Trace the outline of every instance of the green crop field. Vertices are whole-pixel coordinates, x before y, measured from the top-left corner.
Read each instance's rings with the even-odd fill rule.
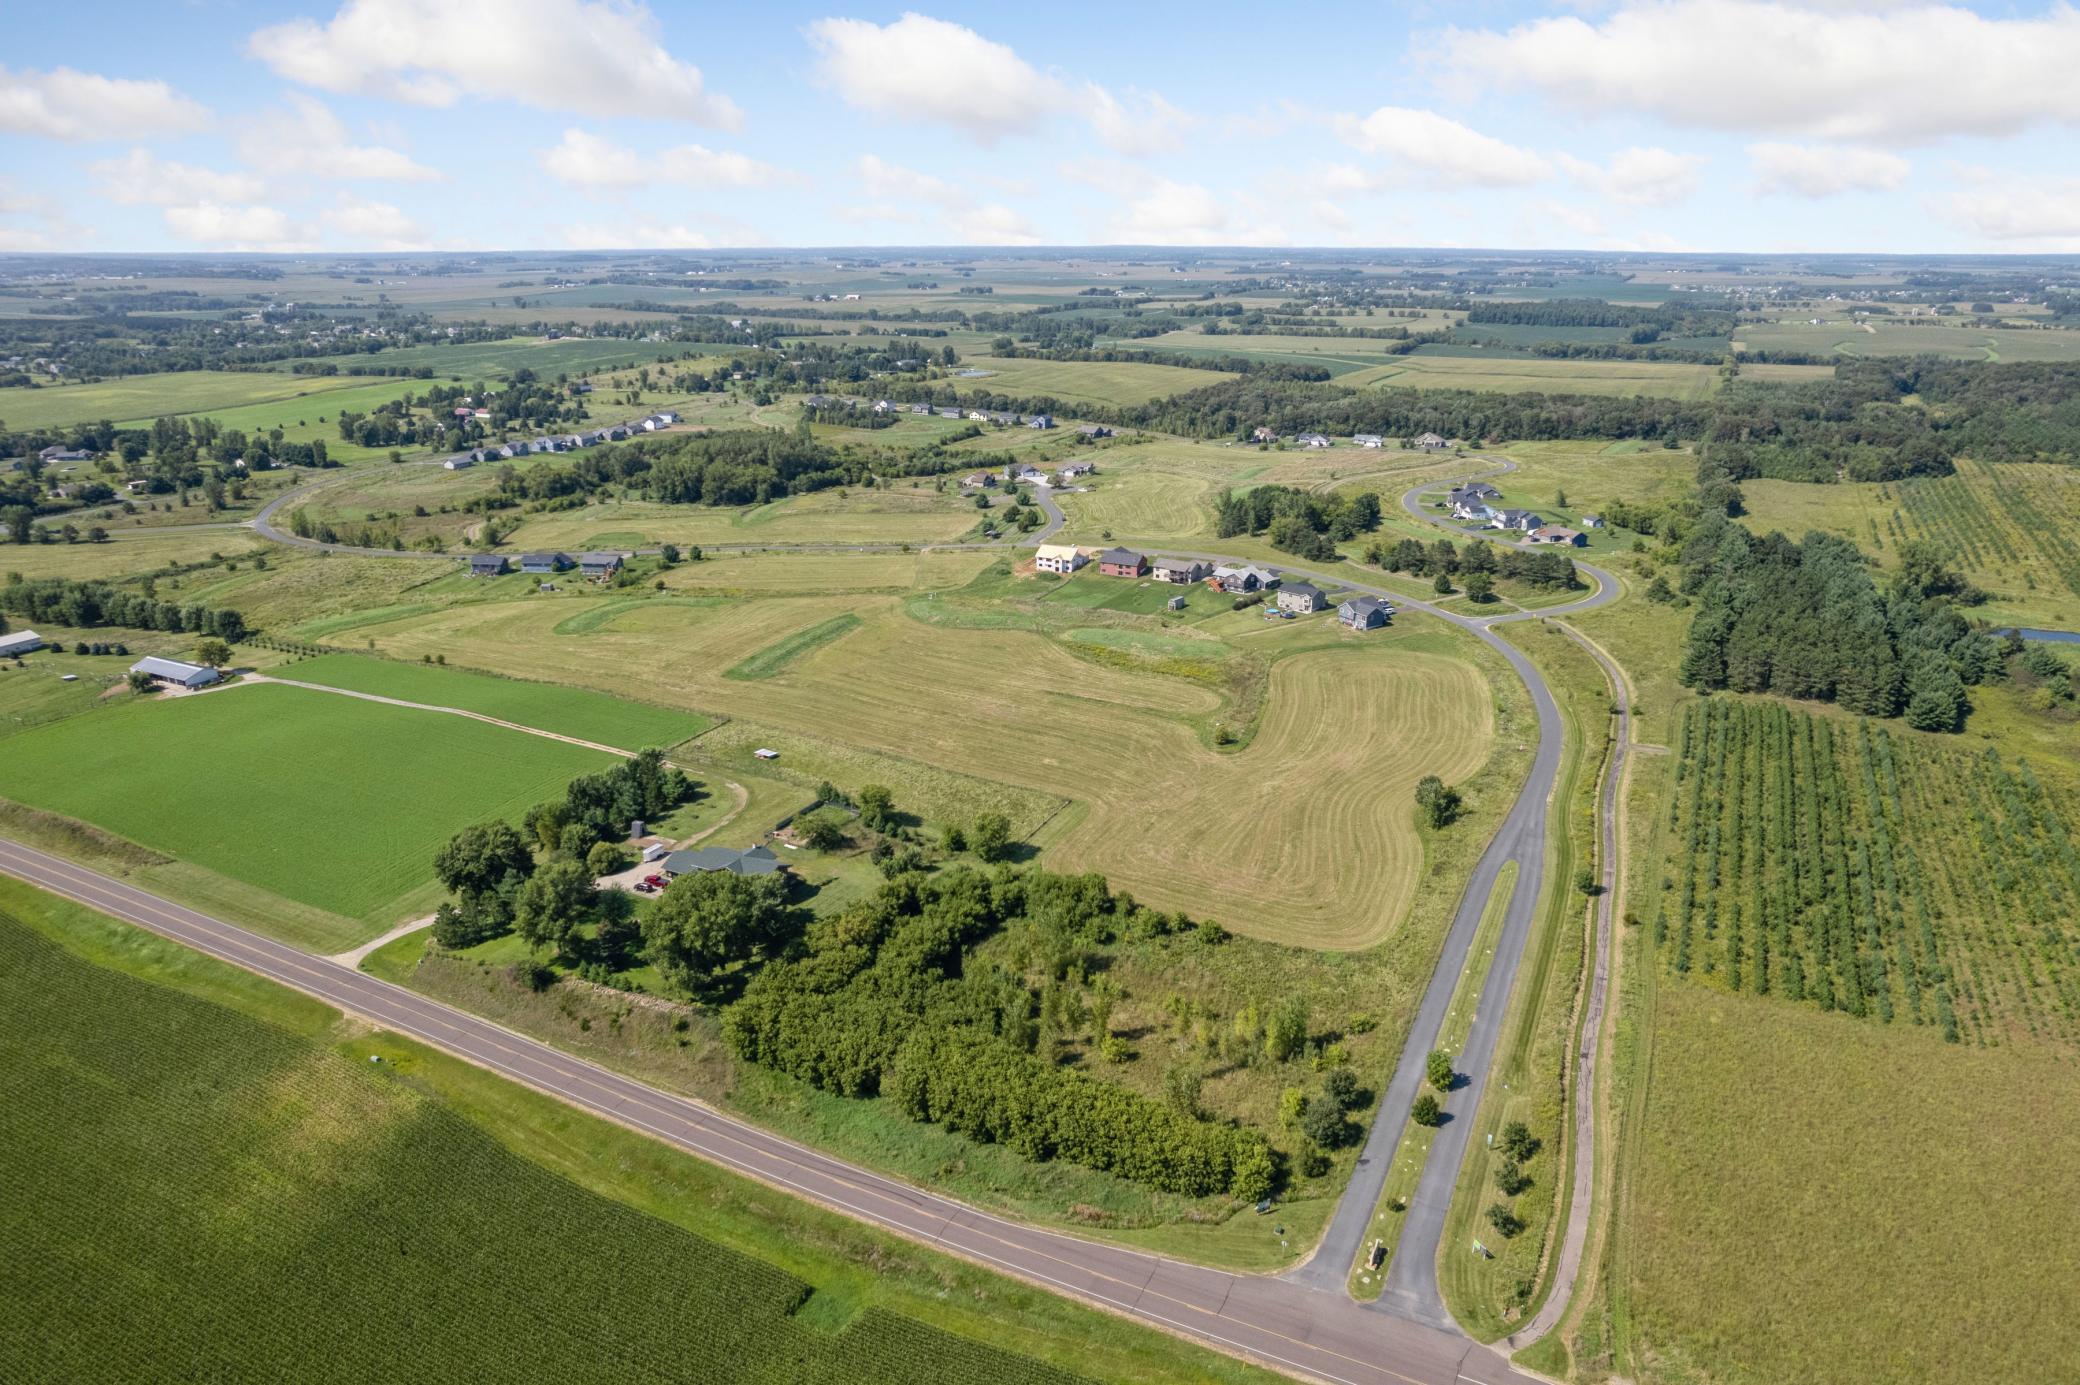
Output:
[[[504,377],[523,366],[548,380],[564,374],[577,375],[692,356],[727,354],[738,348],[714,344],[690,343],[651,343],[618,338],[565,338],[551,341],[531,336],[500,341],[450,345],[401,347],[383,352],[377,357],[356,356],[336,358],[347,368],[347,363],[375,359],[388,368],[431,368],[438,377],[456,376],[470,381]]]
[[[688,711],[646,705],[577,688],[344,654],[335,654],[297,661],[272,671],[276,676],[432,705],[457,707],[518,724],[631,751],[648,747],[667,747],[703,733],[713,720]]]
[[[1338,380],[1340,384],[1355,387],[1382,385],[1393,388],[1436,389],[1605,395],[1644,395],[1684,399],[1704,399],[1718,386],[1717,368],[1711,365],[1660,361],[1550,359],[1474,351],[1448,354],[1417,351]]]
[[[0,763],[0,795],[88,822],[197,866],[364,926],[389,925],[430,894],[432,854],[463,826],[497,817],[516,819],[528,806],[559,793],[570,779],[610,763],[598,752],[469,720],[302,689],[261,685],[196,696],[131,702],[10,736]],[[361,931],[341,924],[342,945]]]
[[[2080,332],[2053,328],[1975,327],[1950,320],[1923,318],[1912,322],[1879,318],[1863,323],[1827,320],[1815,325],[1806,319],[1742,326],[1736,335],[1737,345],[1749,350],[1774,350],[1855,356],[1936,355],[1957,359],[1989,361],[2080,361]]]
[[[1072,1382],[1079,1376],[1015,1349],[1022,1345],[1112,1378],[1254,1380],[1257,1372],[841,1222],[423,1050],[383,1039],[336,1047],[322,1007],[9,885],[20,906],[48,909],[68,946],[0,914],[0,1031],[10,1058],[1,1077],[0,1167],[11,1193],[0,1216],[10,1251],[10,1313],[0,1331],[0,1376],[15,1380],[205,1379],[224,1382],[412,1380],[849,1381],[872,1377],[952,1385]],[[585,1308],[557,1312],[581,1283]]]
[[[1735,991],[1752,991],[1890,1024],[1927,1026],[1961,1042],[2004,1043],[2018,1036],[2080,1038],[2080,959],[2070,911],[2080,895],[2080,853],[2073,840],[2077,806],[2028,767],[1879,726],[1727,697],[1692,706],[1683,721],[1676,768],[1678,791],[1670,800],[1666,885],[1652,906],[1653,933],[1672,972]]]
[[[3,417],[12,429],[55,428],[107,419],[127,427],[146,427],[158,415],[210,415],[249,432],[298,420],[314,421],[320,413],[333,419],[342,407],[364,411],[372,405],[424,387],[422,381],[369,379],[345,375],[329,377],[268,372],[192,371],[126,376],[95,383],[10,391]],[[337,431],[316,434],[337,441]]]
[[[1130,406],[1215,384],[1234,377],[1226,372],[1133,362],[1060,362],[1047,360],[978,356],[963,359],[963,367],[991,371],[990,378],[957,381],[964,388],[978,388],[1011,396],[1049,396],[1069,404]]]

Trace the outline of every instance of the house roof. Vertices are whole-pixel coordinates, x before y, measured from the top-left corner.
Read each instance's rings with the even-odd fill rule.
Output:
[[[1140,566],[1146,561],[1143,555],[1136,551],[1118,547],[1103,551],[1099,556],[1100,565],[1117,565]]]
[[[1074,545],[1048,545],[1044,544],[1037,547],[1035,553],[1036,559],[1044,559],[1058,561],[1073,561],[1079,551]]]
[[[779,869],[781,861],[769,848],[759,845],[745,850],[717,847],[674,851],[666,856],[663,863],[666,870],[674,874],[723,871],[746,876],[768,875]]]
[[[0,635],[0,651],[20,647],[25,648],[41,644],[41,637],[34,631],[24,630]]]
[[[570,561],[569,556],[560,552],[534,552],[521,554],[521,561],[523,565],[553,565],[560,561],[566,563]]]
[[[1304,597],[1321,598],[1323,594],[1319,588],[1304,582],[1285,582],[1281,589],[1281,595],[1288,594]]]
[[[1339,609],[1347,609],[1360,614],[1376,609],[1391,612],[1393,609],[1390,603],[1380,598],[1369,596],[1354,596],[1342,602]]]
[[[503,554],[471,554],[469,558],[469,563],[472,568],[486,567],[495,570],[503,569],[506,565],[508,560]]]
[[[1208,567],[1202,559],[1158,558],[1154,564],[1157,569],[1168,572],[1186,572],[1204,569]]]
[[[623,560],[623,555],[617,552],[590,552],[579,555],[578,562],[584,567],[604,566],[618,566]]]
[[[154,656],[145,656],[132,666],[131,671],[182,682],[195,681],[198,675],[207,675],[202,681],[212,681],[219,675],[208,666]]]

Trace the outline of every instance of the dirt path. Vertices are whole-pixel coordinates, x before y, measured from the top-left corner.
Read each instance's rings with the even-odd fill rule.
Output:
[[[367,956],[396,939],[431,926],[435,916],[430,914],[400,924],[366,943],[342,953],[331,955],[328,959],[346,967],[358,969],[361,963]]]

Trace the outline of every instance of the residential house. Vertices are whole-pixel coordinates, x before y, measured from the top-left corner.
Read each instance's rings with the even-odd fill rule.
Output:
[[[1487,500],[1499,499],[1502,495],[1497,488],[1484,482],[1475,481],[1461,485],[1450,492],[1448,499],[1469,498]]]
[[[1333,445],[1330,439],[1325,435],[1317,433],[1302,433],[1295,436],[1295,444],[1303,448],[1312,449],[1327,449]]]
[[[1007,469],[1009,480],[1043,486],[1051,484],[1051,474],[1036,465],[1028,463],[1015,465]]]
[[[94,453],[89,450],[56,446],[51,446],[41,450],[38,455],[40,460],[46,463],[64,463],[90,460]]]
[[[959,407],[940,406],[935,411],[937,416],[944,419],[960,420],[967,416]]]
[[[558,439],[559,450],[564,451],[580,450],[587,445],[583,435],[574,433],[569,435],[564,435]]]
[[[1519,509],[1506,508],[1493,511],[1486,527],[1501,530],[1527,533],[1542,526],[1544,522],[1542,517],[1533,512]]]
[[[988,412],[978,408],[968,411],[965,416],[969,421],[978,422],[988,422],[991,416]]]
[[[1205,580],[1211,573],[1211,564],[1197,559],[1161,558],[1154,562],[1150,574],[1155,580],[1185,585],[1195,584]]]
[[[501,459],[509,459],[530,454],[526,443],[508,443],[499,445],[494,454]]]
[[[1448,440],[1433,432],[1426,432],[1416,437],[1413,441],[1414,446],[1423,450],[1443,450],[1449,446]]]
[[[1072,481],[1081,476],[1092,473],[1095,469],[1093,463],[1082,461],[1066,463],[1056,474],[1063,481]]]
[[[24,630],[0,635],[0,658],[12,658],[43,648],[43,642],[37,632]]]
[[[623,556],[617,552],[592,552],[579,555],[578,564],[581,576],[587,580],[597,582],[605,582],[619,572],[623,564]]]
[[[536,552],[522,554],[519,561],[520,570],[524,573],[540,575],[552,574],[563,571],[572,565],[572,560],[567,554],[560,552]]]
[[[541,436],[531,440],[529,444],[529,451],[533,454],[543,454],[555,452],[557,448],[557,443],[549,437]]]
[[[501,554],[471,554],[468,559],[468,575],[472,577],[493,577],[503,575],[510,571],[508,560]]]
[[[1544,525],[1530,531],[1526,539],[1529,543],[1581,547],[1587,544],[1587,536],[1576,529],[1558,525]]]
[[[682,417],[678,412],[670,410],[660,410],[654,416],[663,426],[670,426],[678,424]]]
[[[761,844],[747,849],[716,847],[674,851],[665,856],[663,866],[665,873],[671,876],[693,873],[725,872],[743,876],[758,876],[769,875],[783,869],[783,863],[771,849]]]
[[[1021,415],[1014,412],[1000,411],[992,411],[987,416],[988,420],[997,426],[1015,426],[1021,422]]]
[[[1063,574],[1071,574],[1087,563],[1089,559],[1074,545],[1050,545],[1042,544],[1035,551],[1035,571]]]
[[[930,416],[933,412],[932,406],[920,403],[910,405],[908,410],[912,415],[923,416]]]
[[[1287,582],[1282,585],[1275,598],[1277,609],[1303,614],[1322,610],[1326,605],[1326,596],[1319,588],[1304,582]]]
[[[453,471],[467,469],[475,465],[475,455],[470,453],[453,455],[443,462],[444,469]]]
[[[1261,443],[1271,443],[1276,442],[1278,436],[1275,430],[1267,426],[1258,426],[1252,430],[1250,437],[1252,442]]]
[[[1055,424],[1051,416],[1046,414],[1037,414],[1026,420],[1025,426],[1030,429],[1041,430],[1046,430],[1054,428]]]
[[[1114,430],[1104,425],[1096,424],[1085,424],[1078,427],[1078,434],[1095,439],[1114,436]]]
[[[191,689],[209,686],[220,681],[220,675],[215,669],[208,666],[147,655],[131,667],[130,673],[140,673],[149,677],[159,686],[175,686]]]
[[[1605,520],[1600,514],[1590,513],[1581,516],[1581,524],[1584,529],[1592,530],[1605,528]]]
[[[1482,500],[1463,500],[1454,504],[1451,511],[1453,517],[1462,520],[1478,522],[1484,524],[1494,517],[1495,511]]]
[[[1250,564],[1222,564],[1214,567],[1211,577],[1215,585],[1224,592],[1231,594],[1246,594],[1263,590],[1278,584],[1280,577],[1277,572]]]
[[[960,485],[965,488],[974,488],[993,487],[996,483],[996,476],[993,472],[979,471],[969,473],[960,479]]]
[[[871,407],[873,413],[882,414],[893,412],[898,408],[895,402],[887,399],[877,399]]]
[[[1101,574],[1116,577],[1140,578],[1148,573],[1148,561],[1144,555],[1138,552],[1120,547],[1104,550],[1098,557]]]
[[[1347,627],[1358,630],[1369,630],[1387,625],[1393,609],[1389,603],[1379,598],[1366,596],[1348,598],[1340,604],[1337,612],[1339,621]]]
[[[1365,449],[1380,449],[1383,445],[1383,440],[1379,435],[1367,434],[1355,434],[1352,438],[1353,446]]]

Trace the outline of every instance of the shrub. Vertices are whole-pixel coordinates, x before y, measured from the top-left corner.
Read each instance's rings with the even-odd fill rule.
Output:
[[[1433,1051],[1428,1055],[1426,1066],[1428,1082],[1440,1092],[1448,1092],[1454,1083],[1455,1075],[1451,1056],[1441,1051]]]
[[[1412,1107],[1411,1118],[1416,1125],[1434,1128],[1442,1123],[1443,1113],[1436,1099],[1427,1091],[1417,1097]]]

